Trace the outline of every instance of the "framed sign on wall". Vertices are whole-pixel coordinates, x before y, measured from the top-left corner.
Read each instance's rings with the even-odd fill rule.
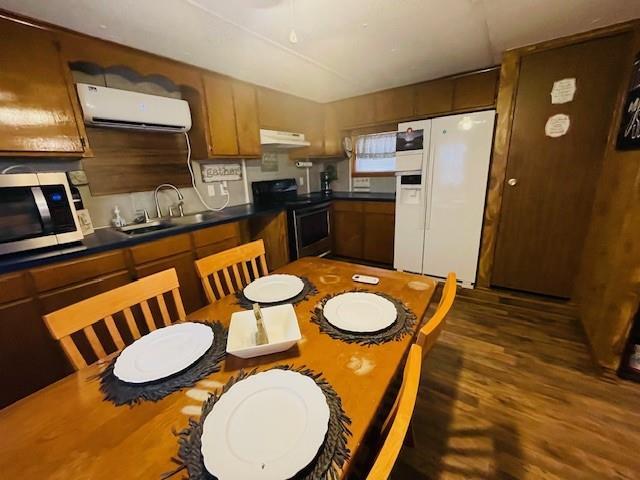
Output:
[[[225,181],[240,180],[242,177],[242,168],[240,164],[231,163],[209,164],[206,163],[201,165],[202,181],[208,183],[219,181]]]
[[[640,149],[640,54],[635,59],[629,88],[627,92],[627,96],[622,113],[622,118],[618,134],[616,146],[618,150]]]

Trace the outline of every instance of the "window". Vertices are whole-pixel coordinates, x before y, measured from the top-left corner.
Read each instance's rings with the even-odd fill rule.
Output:
[[[365,135],[356,136],[355,147],[355,159],[353,171],[354,175],[361,174],[389,174],[395,171],[396,163],[396,131]]]

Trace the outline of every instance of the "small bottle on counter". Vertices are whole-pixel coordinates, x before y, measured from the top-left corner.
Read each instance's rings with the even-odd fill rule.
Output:
[[[119,228],[123,227],[127,225],[127,223],[120,213],[119,207],[116,205],[114,208],[113,212],[113,216],[111,222],[114,227]]]

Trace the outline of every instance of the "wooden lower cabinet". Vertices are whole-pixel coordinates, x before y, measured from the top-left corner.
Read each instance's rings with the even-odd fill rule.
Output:
[[[394,239],[395,231],[395,202],[363,201],[334,201],[333,210],[333,253],[338,256],[386,264],[393,264]]]
[[[364,236],[363,258],[370,261],[378,262],[388,264],[393,264],[395,228],[395,203],[391,202],[366,202],[364,205]]]
[[[363,238],[364,232],[363,203],[358,201],[334,201],[333,206],[333,251],[335,255],[340,256],[354,258],[363,258]]]
[[[41,312],[36,300],[29,298],[0,306],[0,381],[2,385],[0,389],[0,409],[54,382],[72,372],[71,368],[58,344],[50,335],[41,318]]]
[[[196,273],[194,266],[195,257],[192,252],[187,252],[135,267],[135,272],[136,278],[140,278],[165,270],[172,268],[176,269],[177,274],[180,286],[180,293],[187,313],[192,312],[206,305],[206,301],[202,291],[201,283]]]

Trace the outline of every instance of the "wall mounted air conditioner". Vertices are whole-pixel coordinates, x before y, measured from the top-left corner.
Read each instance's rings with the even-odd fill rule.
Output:
[[[93,126],[167,132],[187,132],[192,127],[189,104],[183,100],[99,86],[77,83],[77,90],[84,117],[85,124]]]
[[[290,149],[310,146],[309,142],[305,140],[304,134],[290,132],[261,129],[260,132],[260,138],[263,149],[268,150]]]

